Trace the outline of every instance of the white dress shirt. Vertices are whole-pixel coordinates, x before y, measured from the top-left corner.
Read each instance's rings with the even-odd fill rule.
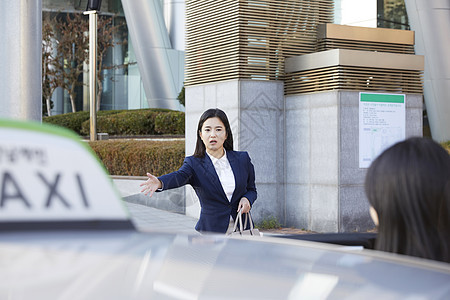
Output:
[[[212,162],[220,181],[224,191],[229,201],[231,201],[232,196],[235,189],[235,178],[230,164],[227,158],[226,152],[224,148],[224,154],[219,160],[206,152],[210,158]]]

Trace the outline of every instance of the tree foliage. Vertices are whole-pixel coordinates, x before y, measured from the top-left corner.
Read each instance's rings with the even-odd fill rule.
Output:
[[[43,107],[43,113],[47,116],[51,116],[52,101],[51,100],[52,95],[57,86],[56,75],[55,63],[56,63],[54,54],[55,50],[54,43],[55,40],[54,33],[51,22],[47,19],[43,19],[42,26],[42,32],[43,30],[42,39],[42,83]]]
[[[51,97],[56,88],[60,87],[67,91],[71,102],[72,112],[76,112],[76,105],[77,87],[83,85],[82,75],[87,75],[86,65],[89,63],[89,17],[80,13],[74,14],[59,14],[55,17],[43,20],[43,55],[42,59],[43,73],[43,94],[45,95],[47,110],[47,114],[50,115]],[[123,24],[117,25],[113,25],[113,16],[99,16],[97,26],[98,31],[97,38],[97,81],[98,87],[97,102],[97,111],[100,107],[104,76],[102,70],[107,69],[124,67],[127,65],[121,65],[105,66],[104,59],[109,49],[117,45],[126,43],[125,39],[119,39],[113,40],[115,35]]]
[[[385,17],[391,24],[390,28],[399,29],[404,29],[405,26],[409,28],[409,23],[406,11],[406,9],[404,1],[398,1],[394,3],[389,8],[385,10]]]
[[[182,105],[185,106],[185,87],[183,86],[180,92],[177,97],[177,98]]]
[[[103,86],[104,74],[101,70],[122,68],[127,66],[127,64],[105,66],[104,62],[107,52],[110,48],[120,45],[124,45],[127,44],[127,40],[123,38],[119,40],[113,40],[121,27],[126,25],[123,23],[116,25],[113,22],[113,18],[105,16],[100,16],[98,19],[97,52],[97,70],[100,70],[97,74],[97,82],[98,86],[97,95],[97,112],[100,108]]]
[[[68,92],[72,108],[72,112],[76,111],[75,101],[76,95],[76,87],[82,85],[80,78],[84,71],[83,63],[88,59],[89,38],[87,34],[89,28],[89,24],[84,16],[80,14],[67,14],[65,18],[61,14],[55,18],[55,28],[57,34],[56,59],[59,63],[56,66],[58,78],[58,85]]]
[[[409,30],[409,23],[407,15],[406,10],[405,4],[403,0],[397,0],[395,1],[390,1],[382,3],[380,7],[378,7],[378,27],[387,28],[399,29],[404,30]]]

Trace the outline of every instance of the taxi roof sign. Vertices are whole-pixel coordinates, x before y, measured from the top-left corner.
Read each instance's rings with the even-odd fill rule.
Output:
[[[69,130],[56,126],[7,120],[0,120],[0,229],[61,229],[66,228],[83,229],[134,228],[130,220],[129,215],[120,197],[106,171],[94,153],[86,143],[82,142],[79,136]]]

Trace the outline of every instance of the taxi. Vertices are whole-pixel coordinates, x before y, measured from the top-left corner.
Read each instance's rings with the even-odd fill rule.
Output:
[[[16,300],[31,299],[68,299],[72,300],[91,299],[450,299],[450,264],[370,250],[308,241],[268,237],[253,237],[232,238],[221,235],[194,235],[153,231],[141,233],[136,229],[124,204],[106,171],[91,149],[72,132],[53,126],[7,120],[0,120],[0,299]]]

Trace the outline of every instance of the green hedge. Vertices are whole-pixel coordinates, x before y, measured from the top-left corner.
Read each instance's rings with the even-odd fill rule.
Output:
[[[89,120],[90,114],[89,116],[89,112],[83,111],[81,112],[71,113],[52,116],[48,117],[44,117],[42,121],[45,123],[49,123],[55,125],[61,126],[74,131],[78,134],[82,133],[81,132],[81,127],[83,122],[87,120]]]
[[[146,176],[147,171],[152,174],[158,176],[177,170],[181,167],[185,156],[185,145],[183,140],[170,141],[127,140],[126,140],[107,140],[101,141],[88,142],[91,147],[103,163],[105,167],[111,175],[132,176]]]
[[[441,143],[441,144],[449,153],[450,155],[450,141],[445,142]]]
[[[174,111],[163,109],[141,109],[139,110],[121,110],[99,111],[97,115],[97,132],[107,133],[110,135],[150,135],[171,134],[184,135],[184,112]],[[80,135],[89,135],[90,122],[89,119],[90,117],[89,112],[82,111],[82,112],[71,113],[47,117],[43,117],[43,122],[49,123],[65,127],[74,131]]]
[[[72,130],[76,132],[77,134],[82,135],[81,132],[82,128],[82,124],[87,121],[89,122],[90,116],[90,111],[79,111],[81,112],[69,113],[46,117],[43,118],[43,122],[64,127]],[[97,113],[97,117],[100,117],[119,113],[125,110],[110,110],[108,111],[100,111]]]
[[[154,121],[158,113],[153,111],[147,111],[142,110],[138,111],[122,112],[117,114],[105,116],[99,116],[97,119],[97,132],[107,133],[110,135],[144,135],[155,134],[154,129]],[[82,124],[81,135],[89,135],[90,125],[90,121],[88,120]]]
[[[185,116],[184,112],[173,111],[175,112],[171,112],[157,115],[155,121],[155,131],[160,134],[173,135],[184,135],[185,131],[184,132],[185,126]]]

